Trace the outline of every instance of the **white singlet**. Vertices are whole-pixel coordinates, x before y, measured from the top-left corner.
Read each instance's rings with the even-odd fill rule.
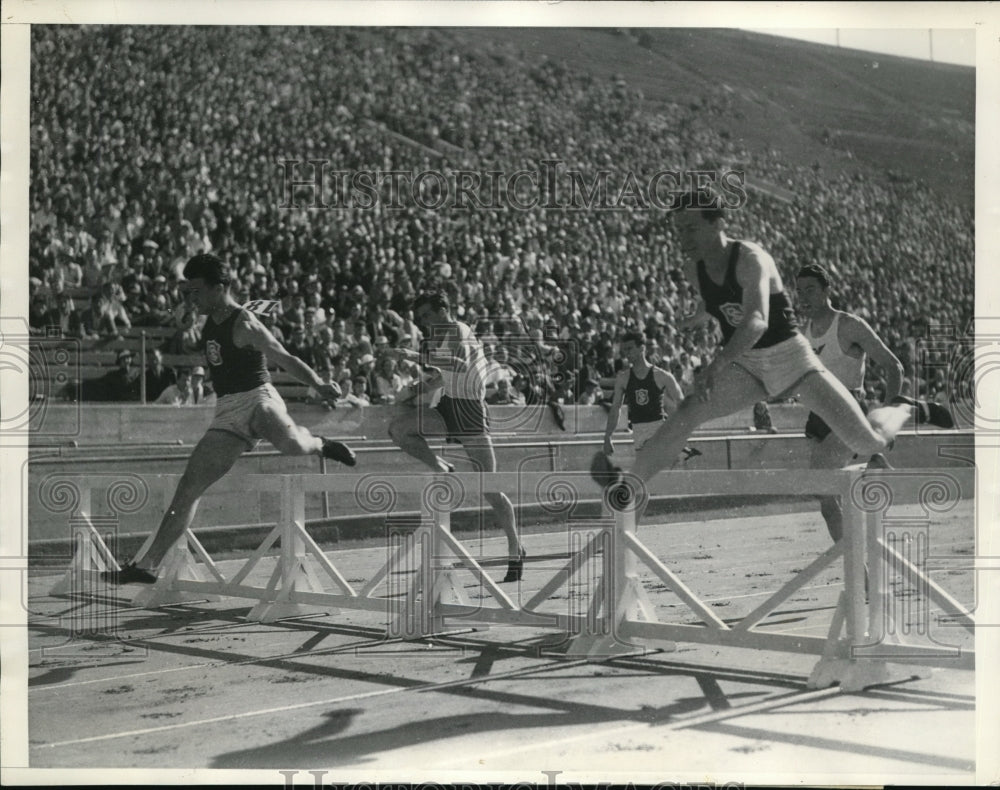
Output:
[[[489,365],[484,353],[482,344],[468,325],[461,322],[456,322],[458,337],[448,336],[436,348],[451,351],[460,349],[458,356],[466,362],[467,366],[465,370],[458,372],[442,369],[443,394],[451,398],[473,400],[481,400],[485,397],[486,387],[486,375]],[[433,366],[435,353],[431,351],[430,362]]]
[[[839,323],[842,312],[837,310],[828,328],[822,335],[816,336],[813,331],[813,322],[809,321],[803,329],[803,333],[816,354],[825,367],[831,372],[849,389],[859,389],[863,387],[866,364],[866,356],[863,352],[860,357],[853,357],[843,352],[839,338]]]

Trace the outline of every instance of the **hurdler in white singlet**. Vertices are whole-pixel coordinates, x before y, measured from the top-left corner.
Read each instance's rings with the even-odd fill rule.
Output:
[[[485,396],[485,378],[488,367],[482,344],[468,325],[457,321],[458,338],[449,337],[441,342],[437,347],[443,350],[461,348],[458,356],[466,362],[466,369],[457,372],[442,369],[443,393],[451,398],[473,400],[482,400]],[[436,352],[432,350],[429,361],[433,366]]]
[[[813,322],[809,321],[803,332],[810,345],[825,367],[850,390],[863,388],[866,361],[866,356],[863,352],[859,357],[853,357],[845,353],[841,347],[839,336],[839,322],[842,312],[837,311],[827,330],[821,335],[815,336],[813,329]]]

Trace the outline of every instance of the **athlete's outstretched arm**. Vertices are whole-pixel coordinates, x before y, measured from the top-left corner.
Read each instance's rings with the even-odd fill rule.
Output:
[[[886,382],[885,403],[889,403],[900,394],[904,369],[901,362],[863,318],[848,314],[845,329],[848,340],[862,348],[874,362],[878,364],[886,374]]]
[[[663,389],[662,404],[664,411],[669,415],[673,413],[677,409],[684,398],[683,392],[675,377],[668,371],[658,367],[654,369],[654,378],[659,386]]]
[[[262,352],[268,361],[291,374],[302,383],[311,386],[319,392],[322,397],[329,399],[335,399],[341,396],[339,384],[323,382],[313,369],[302,360],[290,354],[262,323],[252,313],[244,313],[236,323],[233,334],[233,342],[238,347],[249,347]]]
[[[747,253],[738,263],[736,269],[736,278],[743,291],[743,319],[717,357],[730,361],[752,348],[767,330],[769,318],[770,292],[769,273],[764,261],[755,253]]]

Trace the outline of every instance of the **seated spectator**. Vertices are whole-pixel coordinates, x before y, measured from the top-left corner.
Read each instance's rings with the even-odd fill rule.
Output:
[[[577,405],[596,405],[605,401],[604,393],[601,387],[599,379],[590,378],[585,381],[583,391],[577,401]]]
[[[510,405],[521,406],[525,405],[525,401],[524,396],[513,387],[510,378],[500,378],[495,383],[495,393],[486,397],[486,403],[490,405]]]
[[[191,384],[193,395],[194,405],[214,405],[216,402],[216,394],[205,380],[205,369],[201,366],[195,366],[192,370],[192,377]]]
[[[191,368],[179,367],[176,372],[176,382],[168,385],[153,401],[153,403],[177,406],[194,405],[194,392],[192,386]]]
[[[142,289],[137,281],[129,286],[123,305],[123,307],[133,326],[147,326],[156,324],[155,320],[151,322],[150,313],[150,309],[143,298]]]
[[[773,433],[778,433],[777,429],[773,426],[767,403],[764,401],[758,401],[753,408],[753,416],[754,424],[752,430],[760,432]]]
[[[81,313],[81,329],[85,338],[111,337],[118,333],[113,322],[104,312],[100,294],[96,294],[91,297],[89,308]]]
[[[172,311],[169,306],[166,295],[163,292],[153,297],[149,305],[146,324],[148,326],[169,326],[172,320]]]
[[[50,327],[56,327],[59,332],[59,336],[65,338],[83,338],[83,330],[81,317],[68,293],[63,292],[58,295],[56,308],[50,311],[46,323]]]
[[[394,357],[386,355],[380,358],[374,375],[375,383],[373,402],[379,404],[393,404],[404,386],[402,380],[396,369],[397,363]]]
[[[352,396],[356,401],[358,405],[366,406],[371,404],[369,393],[368,376],[361,374],[353,376],[352,383]]]
[[[159,349],[153,349],[149,354],[145,375],[146,397],[147,402],[155,402],[162,392],[177,381],[177,376],[173,370],[164,366],[163,362],[162,353]]]
[[[118,326],[127,329],[132,327],[132,322],[124,303],[125,296],[120,284],[112,282],[105,282],[101,288],[101,304],[103,313],[110,318],[115,329],[115,336],[119,334]]]
[[[103,281],[103,268],[99,260],[96,250],[91,250],[86,253],[82,274],[82,286],[92,291],[100,288]]]
[[[31,299],[29,309],[29,328],[30,334],[41,335],[45,335],[47,325],[48,327],[51,312],[49,308],[47,297],[41,293],[36,293]]]
[[[375,374],[376,358],[370,353],[364,353],[359,357],[354,376],[355,380],[359,377],[364,378],[366,384],[364,393],[366,397],[372,398],[376,390]],[[359,394],[355,385],[355,394]]]
[[[354,385],[350,376],[345,376],[338,382],[341,390],[341,396],[336,402],[336,406],[362,407],[369,405],[368,397],[358,396],[354,394]],[[361,386],[363,387],[363,378]]]
[[[99,379],[98,390],[102,400],[122,402],[138,401],[140,396],[139,379],[139,371],[132,368],[133,352],[124,348],[118,352],[116,359],[117,368],[107,373]]]
[[[292,355],[298,358],[314,369],[317,365],[314,346],[312,338],[307,334],[304,326],[300,324],[293,325],[290,337],[286,346],[286,350]]]
[[[189,311],[184,314],[181,326],[175,334],[164,343],[162,351],[169,354],[184,355],[195,354],[201,350],[202,340],[201,331],[197,324],[195,311]]]

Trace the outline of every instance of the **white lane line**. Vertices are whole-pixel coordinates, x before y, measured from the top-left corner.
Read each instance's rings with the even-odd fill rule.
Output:
[[[407,692],[437,691],[455,687],[468,686],[530,674],[570,668],[581,665],[597,663],[590,658],[537,665],[483,677],[391,688],[320,700],[209,718],[172,724],[43,744],[35,744],[33,749],[54,748],[171,731],[210,724],[302,709],[323,705],[331,705]],[[636,651],[633,655],[645,655],[649,651]],[[614,658],[621,658],[633,654],[624,654]]]

